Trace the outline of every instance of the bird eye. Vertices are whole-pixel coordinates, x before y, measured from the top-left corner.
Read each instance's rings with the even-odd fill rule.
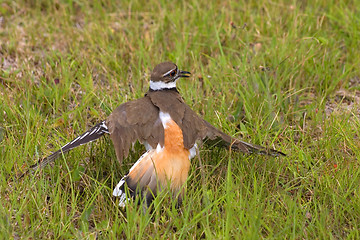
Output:
[[[171,72],[170,75],[172,77],[174,77],[176,73],[176,71],[175,70]]]

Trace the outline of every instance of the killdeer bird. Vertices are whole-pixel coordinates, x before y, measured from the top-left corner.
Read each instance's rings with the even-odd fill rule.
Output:
[[[280,151],[269,149],[233,138],[219,130],[203,119],[198,115],[186,104],[176,88],[177,81],[181,78],[186,78],[190,76],[190,72],[180,70],[173,62],[164,62],[157,65],[151,73],[149,90],[143,98],[124,103],[117,107],[107,119],[65,145],[60,149],[31,167],[35,169],[53,161],[60,155],[78,146],[95,140],[105,134],[109,134],[115,148],[117,159],[121,162],[128,155],[131,145],[137,141],[145,145],[147,150],[115,187],[113,195],[120,198],[119,205],[123,207],[129,198],[140,195],[149,206],[158,191],[170,185],[171,192],[179,195],[180,202],[184,191],[182,187],[186,181],[190,167],[190,160],[196,155],[197,142],[209,141],[212,143],[246,153],[258,153],[276,156],[284,154]],[[130,192],[130,196],[125,195]]]

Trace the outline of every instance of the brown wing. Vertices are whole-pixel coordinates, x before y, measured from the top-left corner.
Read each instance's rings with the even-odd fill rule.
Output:
[[[157,106],[161,111],[169,113],[172,118],[179,126],[183,132],[184,145],[187,149],[191,149],[197,140],[203,141],[208,144],[226,147],[238,151],[246,153],[252,153],[256,152],[258,153],[276,156],[285,154],[276,150],[268,149],[258,145],[247,143],[235,138],[233,138],[216,128],[196,114],[183,100],[179,93],[173,90],[164,91],[149,92],[148,95],[155,106]]]
[[[124,157],[127,157],[131,145],[138,140],[141,144],[146,142],[153,148],[155,148],[159,142],[162,147],[164,144],[164,130],[160,120],[159,119],[159,109],[153,105],[148,96],[146,96],[137,100],[125,103],[116,108],[106,121],[112,141],[116,151],[117,158],[121,162]]]
[[[153,104],[158,107],[161,111],[169,113],[171,117],[179,126],[182,129],[183,133],[184,146],[188,149],[192,148],[197,140],[203,141],[209,144],[226,147],[238,151],[246,153],[252,153],[256,152],[258,153],[276,156],[281,155],[285,155],[284,153],[253,144],[247,143],[235,138],[233,138],[216,128],[196,114],[183,100],[179,93],[175,90],[160,91],[150,92],[146,95],[150,97]]]
[[[285,155],[285,154],[276,150],[270,149],[257,145],[248,143],[232,137],[228,135],[216,128],[206,121],[200,117],[186,105],[185,111],[185,115],[182,123],[184,131],[183,130],[184,138],[184,145],[189,147],[193,145],[195,141],[200,140],[207,144],[225,147],[233,150],[240,151],[246,153],[257,153],[275,156],[281,155]]]
[[[204,142],[208,144],[221,146],[229,148],[231,147],[232,150],[239,151],[246,153],[256,153],[269,155],[273,156],[277,156],[281,155],[285,156],[285,154],[279,151],[273,149],[269,149],[261,146],[245,142],[235,138],[233,138],[228,135],[217,129],[209,123],[204,120],[203,120],[207,130],[207,132],[206,136],[202,138]]]

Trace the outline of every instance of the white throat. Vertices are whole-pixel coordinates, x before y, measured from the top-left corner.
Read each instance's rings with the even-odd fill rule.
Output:
[[[157,91],[156,90],[168,89],[175,88],[176,88],[176,84],[177,80],[176,80],[172,82],[167,83],[160,81],[154,82],[150,80],[150,89]]]

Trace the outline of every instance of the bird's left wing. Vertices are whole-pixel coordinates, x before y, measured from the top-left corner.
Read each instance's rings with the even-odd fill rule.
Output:
[[[29,168],[25,173],[20,176],[20,178],[30,171],[32,172],[39,168],[41,168],[45,166],[50,163],[54,162],[60,155],[70,151],[70,150],[79,146],[93,141],[108,133],[108,129],[105,123],[105,121],[102,121],[89,130],[82,134],[63,146],[58,150],[54,152],[50,155],[41,159],[36,163]]]
[[[138,140],[140,143],[147,144],[152,148],[156,148],[159,143],[162,147],[164,144],[164,130],[161,122],[159,118],[159,109],[152,103],[146,94],[145,97],[125,103],[116,108],[106,121],[109,131],[116,153],[118,160],[121,162],[123,158],[128,155],[131,145]]]
[[[58,157],[76,147],[93,141],[99,138],[105,134],[110,134],[110,138],[112,139],[116,152],[118,160],[121,162],[123,158],[127,156],[132,143],[138,140],[142,143],[148,143],[151,147],[155,148],[159,142],[163,147],[164,131],[161,123],[158,119],[158,108],[153,105],[149,98],[145,96],[145,97],[122,104],[117,108],[113,112],[108,118],[66,144],[50,155],[40,160],[29,168],[21,177],[28,172],[41,168],[52,162],[54,162]]]

